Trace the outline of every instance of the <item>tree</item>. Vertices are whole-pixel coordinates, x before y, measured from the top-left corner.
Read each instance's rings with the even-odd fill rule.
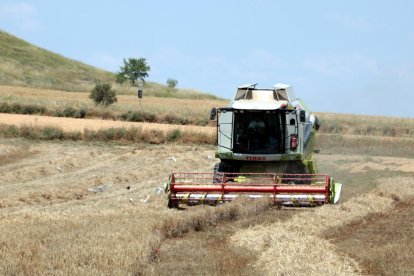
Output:
[[[97,83],[96,83],[94,88],[91,91],[89,98],[93,100],[95,104],[99,104],[101,105],[108,106],[111,104],[115,103],[117,100],[116,95],[116,91],[110,88],[112,87],[110,83],[105,83],[99,82]]]
[[[150,71],[150,67],[147,63],[145,58],[141,58],[137,59],[133,58],[128,58],[128,60],[123,59],[123,61],[124,65],[120,67],[120,71],[116,74],[116,80],[118,83],[122,83],[126,81],[130,81],[131,85],[134,86],[136,85],[138,80],[140,80],[144,81],[145,78],[148,77],[148,72]]]
[[[177,86],[178,82],[177,80],[169,78],[169,80],[168,78],[166,82],[168,86],[168,87],[173,89]]]

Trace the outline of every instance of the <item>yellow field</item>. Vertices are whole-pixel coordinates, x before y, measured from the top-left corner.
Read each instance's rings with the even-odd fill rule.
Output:
[[[412,119],[326,114],[319,114],[330,126],[341,127],[341,132],[322,131],[317,144],[322,153],[315,155],[320,173],[328,173],[344,184],[341,204],[311,209],[273,208],[268,202],[242,200],[216,207],[199,206],[176,210],[167,209],[165,194],[160,193],[170,171],[211,172],[217,160],[213,159],[215,147],[211,145],[173,143],[157,145],[127,142],[123,144],[117,143],[60,141],[50,142],[17,138],[10,139],[0,138],[0,275],[31,274],[73,274],[100,275],[104,274],[165,275],[306,275],[312,274],[335,275],[369,274],[382,275],[413,275],[414,226],[414,140],[410,130],[414,124]],[[166,132],[176,129],[213,137],[216,128],[207,127],[138,123],[103,120],[63,118],[9,114],[0,114],[0,124],[6,124],[39,128],[51,126],[67,131],[99,130],[109,128],[139,128],[150,133],[153,129]],[[94,107],[85,93],[75,93],[8,87],[2,86],[0,90],[0,101],[38,103],[58,107],[65,105]],[[142,105],[155,112],[175,112],[188,116],[194,112],[207,117],[211,107],[226,105],[221,101],[207,101],[145,98]],[[134,96],[120,96],[119,101],[111,110],[120,112],[136,104]]]
[[[136,96],[130,95],[117,95],[118,102],[106,108],[97,107],[93,104],[92,100],[88,98],[89,93],[77,92],[68,92],[53,90],[37,89],[20,87],[0,86],[0,102],[17,102],[21,104],[35,104],[47,107],[52,110],[68,106],[78,108],[83,107],[90,111],[97,109],[102,109],[109,112],[120,113],[130,111],[135,111],[140,110],[157,114],[174,114],[183,117],[208,118],[211,108],[215,106],[226,106],[228,101],[202,99],[204,100],[190,99],[181,99],[154,97],[145,97],[139,102]]]
[[[372,252],[365,255],[356,255],[366,239],[342,248],[334,246],[338,243],[331,235],[373,214],[387,214],[396,208],[395,204],[405,202],[414,197],[414,184],[410,176],[414,175],[414,161],[409,158],[384,157],[378,156],[368,158],[360,155],[317,155],[320,169],[343,179],[345,174],[354,181],[344,182],[343,204],[312,209],[274,209],[265,203],[247,201],[215,207],[191,207],[184,211],[167,209],[164,194],[157,194],[158,189],[162,189],[170,171],[211,171],[215,162],[208,157],[214,155],[214,146],[152,145],[145,144],[127,145],[95,144],[79,142],[35,142],[17,139],[0,139],[0,245],[0,274],[155,274],[218,274],[224,271],[228,274],[259,275],[316,273],[321,274],[349,274],[370,271],[366,258],[373,258],[371,262],[382,272],[386,272],[390,258],[396,262],[391,271],[400,274],[412,274],[412,266],[413,232],[406,232],[407,223],[398,222],[407,240],[401,241],[390,234],[387,246],[396,257],[382,257],[383,247],[379,246]],[[108,189],[95,193],[87,189],[103,185]],[[344,233],[340,242],[351,241]],[[411,262],[403,264],[400,257]],[[170,160],[171,155],[176,158],[177,162]],[[406,177],[390,177],[399,174]],[[356,227],[353,232],[364,229]],[[405,210],[412,213],[413,207]]]
[[[88,118],[100,117],[107,118],[119,118],[120,114],[125,114],[130,111],[133,112],[142,112],[145,114],[151,114],[157,117],[157,122],[166,122],[167,117],[177,119],[173,123],[188,124],[186,123],[204,125],[208,124],[209,113],[212,107],[221,107],[229,105],[227,100],[191,99],[183,99],[152,97],[144,97],[140,103],[134,95],[118,95],[118,102],[108,107],[102,107],[94,105],[88,97],[89,93],[77,92],[67,92],[52,90],[39,89],[5,86],[0,86],[0,103],[27,105],[34,105],[46,107],[50,115],[54,116],[57,111],[70,107],[78,110],[81,109],[85,110]],[[408,118],[383,117],[360,115],[346,114],[318,113],[318,117],[323,124],[319,133],[327,133],[347,135],[385,136],[394,137],[407,137],[414,138],[414,119]]]
[[[183,131],[188,131],[207,134],[205,135],[214,135],[215,131],[216,131],[214,127],[190,126],[176,125],[168,124],[150,123],[128,122],[93,119],[81,119],[67,118],[44,116],[23,115],[15,114],[6,114],[2,113],[0,117],[0,124],[21,126],[46,127],[54,127],[62,129],[64,131],[79,131],[81,132],[86,129],[91,130],[98,130],[112,128],[124,128],[128,129],[133,127],[140,128],[144,131],[157,130],[167,132],[175,129],[179,129]]]

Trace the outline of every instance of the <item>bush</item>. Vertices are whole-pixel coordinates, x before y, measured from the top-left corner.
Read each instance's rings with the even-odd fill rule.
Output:
[[[210,121],[209,122],[208,118],[202,118],[204,119],[199,119],[196,123],[196,125],[202,126],[206,126],[209,125]]]
[[[179,129],[176,129],[172,130],[172,131],[168,133],[167,138],[169,141],[173,142],[178,140],[182,137],[182,133]]]
[[[382,134],[385,136],[389,136],[394,137],[396,136],[396,132],[395,128],[391,127],[384,127],[382,131]]]
[[[159,120],[163,123],[173,124],[186,125],[190,124],[190,122],[187,118],[179,117],[173,114],[166,114]]]
[[[165,136],[163,131],[159,130],[152,129],[147,132],[143,133],[141,140],[142,142],[146,142],[152,144],[160,144],[165,142],[166,141]]]
[[[169,88],[173,89],[177,86],[178,82],[176,79],[169,78],[166,82]]]
[[[157,122],[158,120],[156,115],[151,113],[134,111],[129,111],[125,113],[123,113],[120,115],[120,119],[123,121],[136,122]]]
[[[86,110],[82,108],[78,110],[72,107],[65,107],[63,110],[59,109],[55,110],[54,115],[54,116],[58,117],[62,117],[79,118],[85,118],[86,116]]]
[[[20,114],[22,111],[21,105],[17,103],[13,103],[11,107],[11,113],[13,113]]]
[[[1,103],[0,106],[0,112],[5,113],[25,114],[43,114],[47,112],[47,110],[45,107],[34,105],[24,105],[17,103],[10,104],[6,103]]]
[[[65,109],[63,111],[63,116],[66,117],[72,117],[72,119],[77,111],[75,108],[71,107],[65,107]]]
[[[54,111],[54,116],[59,117],[64,117],[63,111],[60,109],[58,109]]]
[[[46,108],[44,107],[33,105],[24,105],[20,107],[21,109],[21,113],[24,114],[42,114],[46,112]]]
[[[186,118],[181,117],[177,117],[176,124],[182,125],[186,125],[190,124],[190,121]]]
[[[109,119],[116,120],[117,118],[118,117],[114,114],[108,111],[104,112],[103,111],[100,115],[102,119],[108,120]]]
[[[102,141],[111,141],[124,140],[127,136],[127,130],[124,128],[111,128],[107,129],[102,129],[95,131],[90,130],[86,129],[84,130],[83,137],[87,140],[91,141],[95,140]]]
[[[37,139],[39,138],[39,134],[36,128],[35,128],[31,126],[21,126],[20,129],[20,135],[25,138],[33,139]]]
[[[124,128],[108,128],[110,129],[99,130],[98,132],[99,137],[100,136],[104,138],[101,140],[107,141],[124,139],[126,136],[126,129]]]
[[[5,103],[0,103],[0,112],[3,113],[11,113],[11,106],[9,104]]]
[[[62,130],[58,128],[52,127],[46,127],[42,129],[41,133],[40,138],[44,140],[64,139],[64,134]]]
[[[162,117],[162,121],[163,123],[174,124],[176,122],[177,118],[174,114],[167,114]]]
[[[83,136],[82,138],[82,133],[78,131],[74,131],[72,132],[68,132],[64,133],[64,138],[67,140],[71,140],[75,141],[82,140]]]
[[[3,136],[7,138],[14,138],[19,137],[21,136],[21,132],[19,127],[12,125],[7,125],[1,124],[0,127],[0,132],[2,135]]]
[[[97,83],[94,88],[93,88],[89,97],[93,100],[95,104],[104,105],[104,106],[108,106],[116,102],[117,100],[116,95],[116,91],[110,88],[112,87],[110,83]]]
[[[144,121],[147,122],[157,122],[158,120],[156,115],[151,113],[144,113]]]
[[[136,142],[141,141],[142,139],[142,128],[140,127],[131,127],[126,130],[126,134],[125,138],[127,141]]]
[[[86,110],[83,108],[81,108],[75,112],[74,117],[77,118],[85,118],[86,116]]]
[[[136,122],[142,122],[144,121],[144,117],[141,112],[135,112],[129,111],[120,115],[121,120],[125,121]]]

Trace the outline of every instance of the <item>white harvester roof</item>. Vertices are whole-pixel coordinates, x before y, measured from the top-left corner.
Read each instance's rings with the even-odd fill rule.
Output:
[[[296,100],[295,95],[291,86],[286,84],[279,83],[274,85],[272,89],[264,89],[256,88],[256,84],[251,84],[239,86],[237,90],[236,94],[233,100],[230,105],[234,109],[257,110],[271,110],[278,109],[287,105],[287,103]]]

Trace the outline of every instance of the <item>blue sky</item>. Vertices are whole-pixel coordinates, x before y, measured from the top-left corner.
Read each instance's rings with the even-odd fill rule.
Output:
[[[192,1],[188,0],[118,1],[77,0],[65,1],[14,1],[0,0],[0,28],[37,45],[68,57],[111,71],[116,72],[125,57],[145,57],[152,69],[148,80],[163,83],[169,78],[177,79],[181,88],[192,88],[212,93],[224,98],[231,98],[239,84],[258,83],[260,87],[269,87],[279,82],[292,84],[296,92],[314,111],[409,117],[414,117],[414,1],[373,1],[369,0],[327,1],[228,0]]]

